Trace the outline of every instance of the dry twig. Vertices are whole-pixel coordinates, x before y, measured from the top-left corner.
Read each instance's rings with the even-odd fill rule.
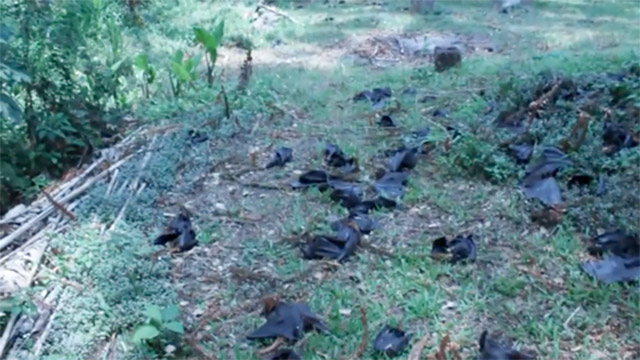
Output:
[[[366,350],[368,342],[368,335],[367,318],[366,309],[362,306],[360,306],[359,311],[360,309],[362,327],[363,329],[363,333],[361,341],[358,347],[355,352],[351,357],[352,360],[356,360],[362,356]]]

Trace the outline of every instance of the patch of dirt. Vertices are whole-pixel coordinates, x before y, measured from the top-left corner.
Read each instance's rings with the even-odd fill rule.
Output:
[[[400,62],[421,64],[433,62],[433,54],[436,47],[456,47],[465,55],[497,52],[497,45],[488,38],[478,35],[468,35],[449,33],[428,32],[412,34],[378,34],[348,40],[346,46],[350,49],[346,52],[360,62],[376,66],[389,66]]]
[[[412,65],[420,65],[433,62],[433,54],[436,47],[457,47],[464,56],[497,53],[501,48],[491,39],[487,36],[475,34],[463,34],[432,32],[404,34],[373,32],[368,32],[360,35],[353,35],[334,44],[321,46],[307,43],[287,43],[275,40],[270,46],[253,50],[253,64],[271,66],[292,65],[312,69],[331,69],[337,67],[342,61],[353,61],[358,64],[380,67],[390,66],[400,63]],[[220,65],[233,69],[239,67],[247,56],[245,50],[238,48],[222,48],[219,60]]]

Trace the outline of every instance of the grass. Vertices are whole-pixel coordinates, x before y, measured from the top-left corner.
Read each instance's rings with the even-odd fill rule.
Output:
[[[228,316],[210,322],[201,345],[223,359],[256,359],[258,346],[242,338],[262,322],[257,306],[246,312],[233,311],[241,304],[274,292],[288,300],[304,300],[329,323],[331,335],[307,334],[302,351],[305,359],[342,358],[355,352],[363,334],[357,307],[366,307],[370,340],[363,358],[383,358],[372,351],[372,339],[385,324],[400,325],[413,335],[412,344],[427,333],[431,335],[424,353],[434,354],[444,334],[449,334],[464,359],[477,354],[477,340],[483,328],[498,333],[544,358],[597,359],[623,357],[640,338],[636,330],[640,325],[637,286],[600,285],[579,270],[585,247],[582,240],[604,229],[585,225],[578,215],[566,217],[561,224],[548,230],[529,221],[531,205],[516,188],[523,172],[498,149],[491,121],[515,94],[531,87],[544,69],[578,79],[619,69],[638,58],[639,27],[634,23],[640,12],[632,1],[542,0],[508,14],[497,13],[484,1],[437,1],[438,15],[413,16],[403,10],[402,2],[389,2],[383,7],[366,5],[365,1],[328,2],[277,2],[278,6],[304,26],[283,20],[262,30],[253,29],[247,17],[254,9],[246,1],[234,7],[228,2],[186,1],[178,5],[154,4],[142,12],[147,27],[128,34],[132,53],[148,51],[153,62],[161,64],[175,49],[189,47],[191,26],[210,26],[218,16],[227,20],[226,37],[243,36],[255,43],[253,77],[246,94],[231,101],[243,131],[223,121],[221,128],[211,132],[209,145],[187,149],[178,134],[163,137],[163,150],[155,154],[143,177],[152,191],[128,212],[126,222],[141,232],[139,241],[145,242],[161,229],[163,212],[176,210],[170,205],[156,206],[156,196],[172,198],[167,204],[182,202],[197,210],[195,221],[202,244],[191,253],[171,260],[175,279],[171,284],[183,312],[187,333],[197,324],[196,309],[227,309]],[[414,130],[437,123],[456,127],[463,135],[447,154],[437,149],[413,171],[402,209],[375,214],[383,226],[366,239],[377,247],[394,251],[392,259],[362,248],[342,267],[322,266],[302,259],[297,248],[280,239],[307,231],[318,233],[328,232],[328,219],[346,214],[319,192],[279,192],[245,187],[220,176],[251,167],[247,153],[273,144],[293,147],[295,161],[282,169],[248,172],[239,182],[272,182],[290,178],[292,172],[321,166],[320,150],[324,141],[332,141],[361,160],[363,178],[371,178],[374,166],[383,162],[382,151],[398,143],[399,137],[379,129],[371,120],[378,116],[368,105],[349,101],[359,91],[389,85],[398,101],[394,117],[404,131]],[[490,38],[498,50],[493,53],[473,53],[464,57],[462,67],[438,74],[425,62],[402,61],[385,68],[357,65],[349,55],[350,40],[404,32],[449,32]],[[137,105],[138,116],[153,121],[167,118],[193,128],[220,116],[219,105],[209,112],[215,92],[199,88],[180,100],[165,99],[161,91],[152,102]],[[472,231],[479,248],[475,265],[454,266],[430,259],[431,240],[441,236],[453,236],[464,231]],[[82,216],[114,216],[124,199],[114,199],[110,205],[92,197]],[[192,184],[211,164],[231,154],[238,159],[212,173],[202,189]],[[227,47],[220,58],[226,81],[233,84],[239,63]],[[631,210],[600,222],[628,225],[630,231],[639,231]],[[250,220],[240,223],[211,214],[217,203]],[[552,125],[534,129],[554,143],[565,134]],[[615,160],[637,172],[637,148]],[[267,275],[267,281],[232,275],[232,267]],[[70,329],[83,315],[63,313],[57,325]],[[306,271],[309,266],[317,266],[309,275],[289,284],[281,280]],[[435,109],[448,109],[448,117],[426,120]],[[108,332],[93,337],[104,340],[112,332],[127,333],[107,326]],[[595,145],[599,133],[593,128],[587,141]],[[417,91],[415,95],[400,95],[409,86]],[[52,343],[48,355],[62,355]],[[260,162],[270,156],[268,151],[259,151]],[[499,108],[484,112],[494,100]],[[272,47],[277,38],[285,45]],[[249,136],[257,120],[261,122]]]

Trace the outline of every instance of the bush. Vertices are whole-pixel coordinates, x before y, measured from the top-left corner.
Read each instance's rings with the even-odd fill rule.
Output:
[[[122,106],[124,101],[120,92],[122,76],[127,75],[131,68],[128,59],[123,57],[118,8],[101,1],[69,0],[50,2],[28,0],[2,2],[0,9],[5,23],[0,29],[0,142],[0,188],[0,211],[4,211],[11,202],[25,195],[34,184],[32,179],[37,175],[59,176],[70,163],[74,165],[87,159],[95,148],[101,145],[103,139],[116,133],[117,125],[109,120],[108,111]],[[95,49],[107,48],[107,54],[98,53]]]
[[[501,182],[514,178],[518,176],[518,171],[512,160],[500,149],[498,145],[484,141],[474,136],[469,135],[465,135],[453,142],[449,155],[440,160],[444,168],[454,175],[462,174],[466,176],[479,178],[497,183]]]

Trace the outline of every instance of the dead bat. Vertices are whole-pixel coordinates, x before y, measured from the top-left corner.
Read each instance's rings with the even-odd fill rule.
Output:
[[[177,247],[179,252],[188,251],[197,245],[196,234],[192,227],[190,219],[183,211],[173,218],[165,232],[154,240],[153,245],[165,245],[168,243],[174,243]]]
[[[291,341],[301,340],[304,331],[314,330],[326,333],[328,329],[317,315],[312,312],[306,304],[302,303],[290,303],[278,302],[274,305],[265,303],[265,311],[267,311],[267,322],[247,336],[249,340],[269,339],[281,337]]]
[[[309,242],[303,246],[302,250],[304,258],[309,259],[320,259],[325,258],[334,259],[341,262],[354,253],[361,240],[361,234],[356,222],[352,219],[341,223],[336,236],[320,235],[315,237]]]

